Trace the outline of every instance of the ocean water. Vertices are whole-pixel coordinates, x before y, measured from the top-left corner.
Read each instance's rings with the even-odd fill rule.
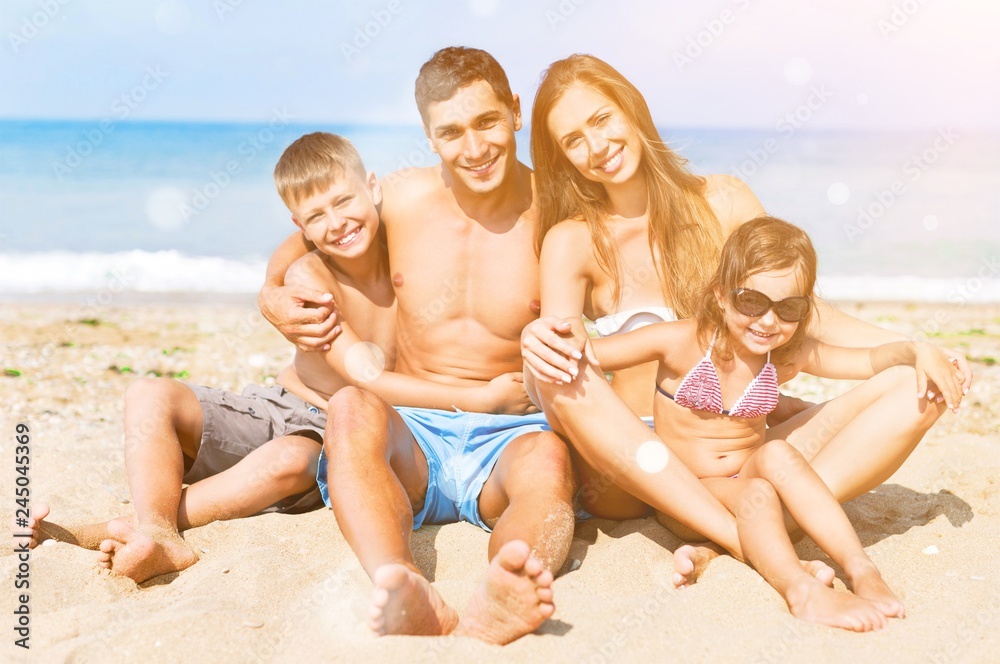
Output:
[[[80,292],[254,293],[262,282],[267,256],[295,228],[274,189],[270,174],[283,149],[301,134],[322,129],[345,135],[357,145],[369,168],[382,175],[402,167],[436,165],[419,126],[333,126],[289,124],[276,115],[268,124],[217,123],[0,121],[0,296]],[[734,173],[749,183],[770,213],[803,226],[811,235],[820,255],[821,293],[835,299],[999,302],[1000,294],[1000,135],[971,135],[947,128],[908,133],[807,132],[784,126],[781,131],[662,128],[663,137],[686,157],[695,173]],[[519,157],[530,164],[527,128],[519,133]]]

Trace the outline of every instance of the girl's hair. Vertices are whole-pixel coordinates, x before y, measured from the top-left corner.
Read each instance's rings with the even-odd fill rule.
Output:
[[[620,108],[628,122],[638,131],[643,152],[641,167],[648,184],[649,244],[665,302],[673,307],[681,318],[693,316],[697,310],[701,286],[708,280],[722,242],[721,227],[705,197],[705,179],[689,172],[685,166],[687,161],[669,148],[661,139],[644,98],[634,86],[610,65],[593,56],[577,54],[553,63],[543,74],[532,111],[531,150],[540,207],[540,218],[536,233],[536,251],[540,253],[543,237],[556,223],[569,218],[581,218],[588,224],[599,265],[614,281],[614,303],[620,302],[623,284],[621,258],[607,221],[608,205],[605,189],[601,184],[587,180],[567,159],[548,127],[548,118],[553,106],[572,85],[579,83],[589,86]]]
[[[807,234],[795,225],[770,216],[762,216],[742,224],[728,239],[723,247],[717,271],[701,294],[701,304],[697,317],[697,330],[700,343],[707,347],[713,334],[719,330],[712,354],[727,362],[733,356],[732,345],[723,309],[718,304],[716,292],[726,299],[751,276],[762,272],[792,268],[796,269],[801,294],[813,300],[817,268],[817,257],[813,246]],[[809,311],[800,323],[788,342],[772,352],[772,362],[777,365],[787,363],[800,349],[815,307],[812,301]]]

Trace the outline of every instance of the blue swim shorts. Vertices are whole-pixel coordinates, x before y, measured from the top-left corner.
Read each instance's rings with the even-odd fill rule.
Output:
[[[551,430],[543,413],[522,416],[491,414],[418,408],[396,407],[426,458],[428,466],[428,485],[423,508],[414,516],[413,529],[419,529],[424,524],[441,524],[465,521],[491,531],[480,517],[478,503],[480,493],[502,452],[510,442],[525,434]],[[320,492],[326,505],[330,506],[326,474],[326,457],[321,454],[317,475]]]

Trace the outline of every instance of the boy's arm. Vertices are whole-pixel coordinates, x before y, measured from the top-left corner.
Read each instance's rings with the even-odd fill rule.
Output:
[[[353,329],[347,319],[342,316],[340,325],[341,331],[323,354],[328,367],[346,383],[371,391],[393,405],[441,409],[458,408],[465,411],[513,414],[522,414],[538,411],[527,397],[520,373],[503,374],[485,385],[468,387],[448,385],[385,370],[385,354],[377,345],[365,342]],[[320,259],[307,256],[293,263],[286,276],[289,285],[310,289],[325,289],[331,286],[323,281],[333,278]]]
[[[956,411],[965,393],[960,373],[955,364],[935,347],[924,342],[897,341],[868,348],[852,348],[830,345],[814,339],[808,339],[803,347],[804,357],[802,370],[816,376],[839,379],[866,379],[892,366],[909,365],[915,367],[917,384],[917,397],[935,400],[940,394],[951,409]]]
[[[267,320],[287,339],[301,349],[308,351],[329,349],[329,345],[339,332],[336,307],[332,294],[306,286],[286,283],[286,272],[294,262],[315,248],[300,232],[295,232],[282,243],[271,257],[268,263],[265,281],[258,296],[259,309]]]

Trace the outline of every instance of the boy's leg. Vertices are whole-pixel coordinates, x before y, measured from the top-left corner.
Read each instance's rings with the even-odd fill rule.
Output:
[[[784,439],[798,449],[823,480],[839,502],[843,503],[879,486],[899,468],[929,429],[946,409],[945,405],[916,399],[916,379],[912,367],[894,367],[880,373],[844,394],[807,410],[768,430],[768,439]]]
[[[285,498],[307,491],[315,486],[315,468],[321,444],[306,436],[286,436],[271,441],[256,449],[234,466],[182,489],[177,514],[177,530],[181,531],[202,526],[217,520],[240,518],[256,514]],[[98,549],[101,543],[110,538],[109,525],[112,521],[135,528],[135,520],[131,515],[96,523],[66,527],[44,521],[49,512],[48,505],[41,504],[33,509],[29,524],[32,534],[31,547],[49,538],[90,549]],[[122,527],[114,527],[116,533],[124,532]]]
[[[416,566],[410,547],[414,513],[421,508],[427,491],[428,467],[426,459],[406,425],[395,410],[379,397],[362,389],[345,386],[330,399],[324,444],[330,504],[342,533],[375,585],[368,623],[377,634],[408,634],[437,635],[450,633],[458,622],[457,614],[447,606]]]
[[[742,470],[740,479],[714,478],[705,483],[724,501],[729,502],[736,515],[740,540],[746,559],[785,600],[791,613],[802,620],[861,632],[884,627],[888,620],[872,603],[849,593],[839,592],[825,585],[803,568],[798,559],[785,526],[781,501],[771,484],[762,478],[743,479]]]
[[[129,386],[125,399],[125,464],[133,503],[135,507],[134,527],[116,520],[108,523],[110,539],[101,543],[102,556],[101,564],[138,582],[169,572],[183,570],[199,559],[193,550],[178,534],[177,521],[184,470],[184,456],[195,458],[201,439],[203,423],[201,405],[191,388],[175,380],[154,378],[139,380]]]
[[[795,521],[846,573],[856,594],[869,600],[888,617],[904,617],[903,605],[884,582],[874,564],[867,555],[854,529],[840,505],[818,475],[795,448],[783,440],[770,440],[751,456],[740,471],[740,478],[761,478],[767,481],[766,494],[776,491],[781,503]],[[745,492],[742,499],[742,509],[746,510],[754,497],[753,493]]]

